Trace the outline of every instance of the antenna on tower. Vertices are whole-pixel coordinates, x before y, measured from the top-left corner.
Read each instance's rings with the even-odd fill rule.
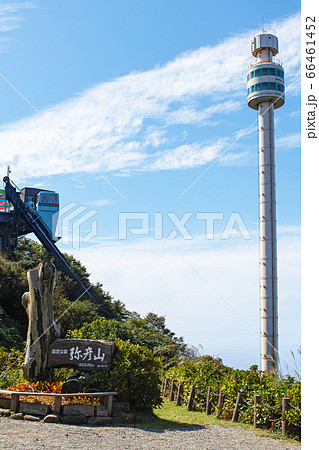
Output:
[[[262,15],[262,32],[265,32],[264,27],[264,19]]]

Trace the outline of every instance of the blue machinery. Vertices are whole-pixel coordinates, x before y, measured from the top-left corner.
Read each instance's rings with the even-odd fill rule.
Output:
[[[0,243],[1,249],[8,247],[13,240],[15,245],[17,245],[18,237],[33,232],[45,248],[55,258],[56,266],[65,272],[72,278],[76,278],[79,283],[90,299],[94,301],[94,299],[88,288],[76,277],[66,259],[55,244],[59,238],[54,237],[56,229],[59,207],[59,195],[52,191],[48,191],[32,188],[24,188],[19,193],[13,182],[7,176],[3,179],[5,186],[5,196],[8,203],[1,202],[2,207],[0,213]]]

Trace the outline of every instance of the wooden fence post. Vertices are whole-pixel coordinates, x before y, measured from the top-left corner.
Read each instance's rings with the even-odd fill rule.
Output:
[[[190,391],[187,407],[187,410],[190,411],[193,409],[193,405],[195,393],[195,385],[192,385]]]
[[[172,380],[170,392],[170,401],[174,401],[175,386],[175,382],[176,381]]]
[[[289,409],[289,398],[283,398],[282,403],[282,414],[284,415]],[[282,421],[282,433],[283,435],[287,434],[288,430],[288,421],[284,418]]]
[[[225,397],[222,393],[222,390],[220,390],[219,393],[218,403],[217,408],[218,410],[217,417],[218,419],[221,414],[224,402]]]
[[[211,412],[211,403],[210,399],[211,393],[211,387],[209,386],[207,391],[206,406],[206,413],[208,416]]]
[[[176,403],[175,401],[176,406],[180,406],[181,404],[183,389],[183,382],[179,382],[178,387],[176,399]]]
[[[261,401],[261,396],[259,395],[254,395],[254,428],[256,428],[258,427],[257,420],[257,406]]]
[[[242,398],[243,394],[242,392],[238,392],[236,402],[234,412],[233,410],[232,422],[236,422],[238,421],[239,413],[239,408],[241,401],[242,403]]]
[[[165,380],[163,390],[163,394],[162,392],[163,397],[165,397],[168,383],[169,382],[169,378],[166,377]]]

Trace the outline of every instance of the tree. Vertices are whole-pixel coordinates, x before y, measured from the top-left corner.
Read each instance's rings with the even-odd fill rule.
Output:
[[[74,279],[63,272],[58,271],[56,287],[53,296],[53,300],[55,317],[60,317],[63,311],[65,312],[61,318],[62,332],[73,327],[79,328],[86,322],[94,321],[99,316],[112,319],[124,320],[128,314],[123,303],[118,300],[114,300],[109,293],[104,292],[100,283],[93,284],[90,288],[96,303],[93,303],[87,295],[83,294],[83,289],[75,278],[81,279],[86,285],[90,286],[89,275],[86,268],[77,260],[73,256],[64,254],[75,275]],[[30,239],[21,236],[16,249],[3,251],[0,255],[0,306],[9,317],[17,321],[22,336],[26,336],[27,317],[24,309],[21,304],[21,296],[29,289],[27,281],[27,271],[34,268],[45,258],[49,260],[54,264],[54,259],[40,244]]]
[[[21,331],[17,322],[11,318],[5,313],[0,306],[0,348],[3,347],[9,349],[13,347],[21,348],[23,343],[20,335]]]
[[[64,298],[58,298],[56,295],[53,299],[53,313],[55,322],[60,326],[61,330],[61,338],[64,338],[68,330],[75,330],[80,328],[86,323],[90,323],[99,318],[97,311],[99,309],[93,303],[86,299],[72,302]]]
[[[73,331],[69,331],[68,335],[74,338],[112,340],[119,339],[146,347],[152,351],[154,355],[161,358],[167,368],[179,360],[180,356],[184,355],[187,350],[183,338],[178,338],[165,326],[165,318],[152,313],[147,314],[145,318],[141,318],[135,311],[126,321],[122,322],[100,318],[90,323],[85,324],[82,328]]]

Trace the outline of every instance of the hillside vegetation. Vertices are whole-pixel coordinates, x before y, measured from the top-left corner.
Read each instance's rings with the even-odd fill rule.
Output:
[[[61,326],[61,338],[98,339],[116,341],[117,350],[109,372],[91,372],[88,377],[83,378],[85,392],[92,389],[117,391],[119,400],[130,401],[133,407],[147,412],[161,405],[160,383],[166,377],[177,382],[183,382],[184,388],[183,403],[186,405],[191,386],[196,385],[194,404],[195,411],[204,411],[207,395],[207,388],[211,388],[212,412],[220,390],[225,397],[225,403],[219,419],[230,420],[238,391],[243,393],[245,402],[241,405],[239,421],[252,424],[254,409],[253,400],[254,394],[260,394],[262,402],[259,406],[258,426],[266,429],[279,430],[281,418],[281,402],[283,397],[290,398],[291,408],[286,416],[290,425],[290,433],[295,436],[300,436],[300,422],[301,386],[300,379],[276,374],[262,373],[256,365],[247,370],[240,370],[225,366],[220,358],[214,358],[208,355],[199,357],[196,348],[187,345],[183,339],[167,328],[164,317],[151,312],[144,317],[127,309],[122,301],[116,300],[97,283],[91,287],[96,303],[82,293],[82,289],[75,280],[59,271],[53,297],[54,320]],[[45,258],[54,261],[43,247],[34,241],[21,237],[17,250],[0,254],[0,388],[24,390],[33,389],[55,390],[61,388],[61,382],[73,374],[72,369],[63,369],[55,370],[55,382],[51,385],[34,385],[23,379],[20,367],[24,357],[24,342],[26,338],[27,316],[21,304],[22,294],[28,290],[26,271],[34,268]],[[70,255],[65,255],[72,269],[85,284],[90,285],[88,272],[82,264]]]

